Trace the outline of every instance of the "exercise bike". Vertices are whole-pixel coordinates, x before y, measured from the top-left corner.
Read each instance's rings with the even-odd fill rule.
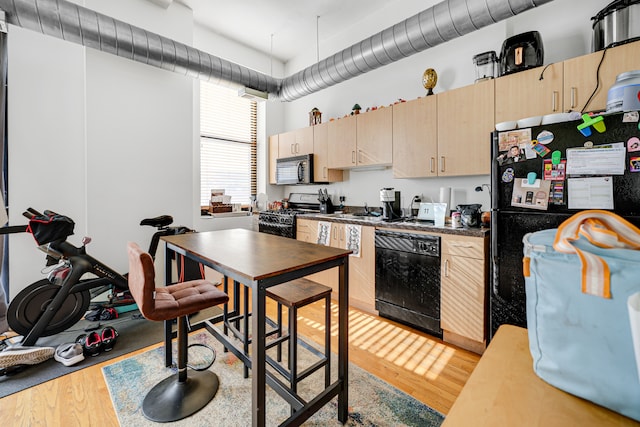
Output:
[[[93,298],[111,289],[112,294],[128,291],[127,275],[119,273],[86,253],[86,245],[92,240],[84,236],[81,246],[77,247],[66,240],[69,235],[73,234],[73,221],[68,217],[46,210],[43,214],[31,208],[22,214],[29,219],[29,225],[24,230],[32,233],[40,249],[46,253],[47,266],[55,266],[46,279],[42,279],[28,286],[17,294],[10,302],[7,312],[7,321],[13,331],[23,336],[21,346],[33,346],[40,337],[54,335],[67,329],[75,324],[85,315]],[[185,226],[170,226],[174,220],[169,214],[156,217],[144,219],[140,222],[140,226],[154,226],[157,230],[150,241],[149,254],[155,257],[160,237],[194,232]],[[96,277],[85,278],[86,273]]]

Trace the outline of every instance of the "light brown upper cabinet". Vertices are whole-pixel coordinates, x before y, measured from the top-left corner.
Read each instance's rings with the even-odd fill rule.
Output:
[[[313,147],[314,177],[314,182],[337,182],[343,180],[343,170],[329,169],[328,158],[329,150],[328,146],[329,138],[329,122],[324,123],[313,126],[313,139],[314,143]]]
[[[356,161],[358,166],[383,165],[391,165],[393,157],[392,142],[392,125],[393,109],[390,107],[385,107],[362,114],[356,115],[357,130],[356,134],[357,146],[357,152]]]
[[[549,114],[559,113],[563,111],[563,63],[556,63],[528,70],[501,77],[495,80],[495,123]]]
[[[584,106],[598,84],[597,69],[604,51],[597,52],[568,60],[564,62],[564,110],[589,111],[605,110],[609,88],[615,83],[617,75],[627,71],[640,70],[640,41],[611,48],[606,51],[599,73],[599,86],[589,104]]]
[[[392,142],[392,122],[393,112],[391,107],[385,107],[372,111],[339,119],[329,122],[328,134],[329,138],[329,168],[346,169],[362,166],[385,165],[391,165],[393,157]]]
[[[269,184],[276,184],[276,162],[278,158],[279,150],[279,135],[273,135],[269,137]]]
[[[427,96],[414,100],[393,105],[393,172],[394,178],[409,178],[430,177],[438,175],[437,105],[437,96]]]
[[[279,134],[279,158],[283,158],[308,154],[313,153],[313,127],[306,127]]]
[[[438,151],[438,176],[482,175],[490,173],[490,134],[494,129],[494,80],[487,80],[468,86],[451,90],[437,94],[437,129]]]
[[[356,165],[356,115],[334,120],[328,123],[328,145],[329,149],[328,154],[328,164],[330,168],[341,169],[355,167]]]

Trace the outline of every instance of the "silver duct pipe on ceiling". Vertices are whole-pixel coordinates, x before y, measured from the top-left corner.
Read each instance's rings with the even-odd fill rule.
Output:
[[[279,97],[287,102],[318,91],[422,51],[546,3],[553,0],[446,0],[378,33],[284,79]]]
[[[0,0],[0,8],[6,12],[8,22],[15,25],[68,41],[167,70],[224,85],[235,84],[246,86],[262,92],[277,93],[282,81],[196,49],[192,47],[64,0]]]
[[[292,101],[440,44],[546,3],[553,0],[446,0],[378,33],[284,79],[277,79],[153,33],[64,0],[0,0],[0,8],[6,12],[9,23],[109,53],[193,77],[222,84],[238,84],[263,92],[267,92],[285,101]]]

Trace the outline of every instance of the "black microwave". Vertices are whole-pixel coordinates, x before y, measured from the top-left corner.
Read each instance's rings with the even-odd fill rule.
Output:
[[[279,185],[286,185],[309,184],[313,183],[313,154],[308,154],[306,155],[277,159],[276,164],[276,183]]]

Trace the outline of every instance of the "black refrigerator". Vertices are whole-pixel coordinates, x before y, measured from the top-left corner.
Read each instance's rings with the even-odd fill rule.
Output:
[[[640,150],[640,132],[636,111],[629,114],[619,113],[602,116],[607,131],[600,133],[591,127],[591,135],[586,137],[576,128],[583,120],[531,127],[531,140],[541,141],[533,145],[546,155],[527,159],[525,153],[516,149],[509,155],[509,150],[515,142],[526,140],[527,131],[518,129],[515,134],[496,132],[492,134],[492,160],[491,185],[492,191],[491,246],[490,337],[494,335],[500,325],[509,324],[526,327],[526,298],[522,266],[523,250],[523,237],[527,233],[556,227],[573,214],[589,207],[584,205],[578,193],[584,190],[578,178],[590,178],[589,183],[595,178],[597,183],[612,181],[613,209],[608,209],[640,227]],[[567,175],[567,149],[591,147],[598,149],[613,143],[624,143],[624,169],[622,175],[594,174],[585,173],[592,164],[597,173],[605,159],[588,160],[585,167],[579,167],[579,162],[571,162],[580,175]],[[531,208],[540,200],[534,198],[535,191],[523,191],[522,185],[530,172],[534,172],[539,180],[545,177],[545,166],[550,183],[548,205],[545,210]],[[578,209],[569,209],[570,186],[574,188],[574,196],[571,200],[571,207],[582,206]],[[623,155],[618,150],[618,158]],[[555,161],[551,160],[555,151]],[[527,145],[519,142],[520,147]]]

